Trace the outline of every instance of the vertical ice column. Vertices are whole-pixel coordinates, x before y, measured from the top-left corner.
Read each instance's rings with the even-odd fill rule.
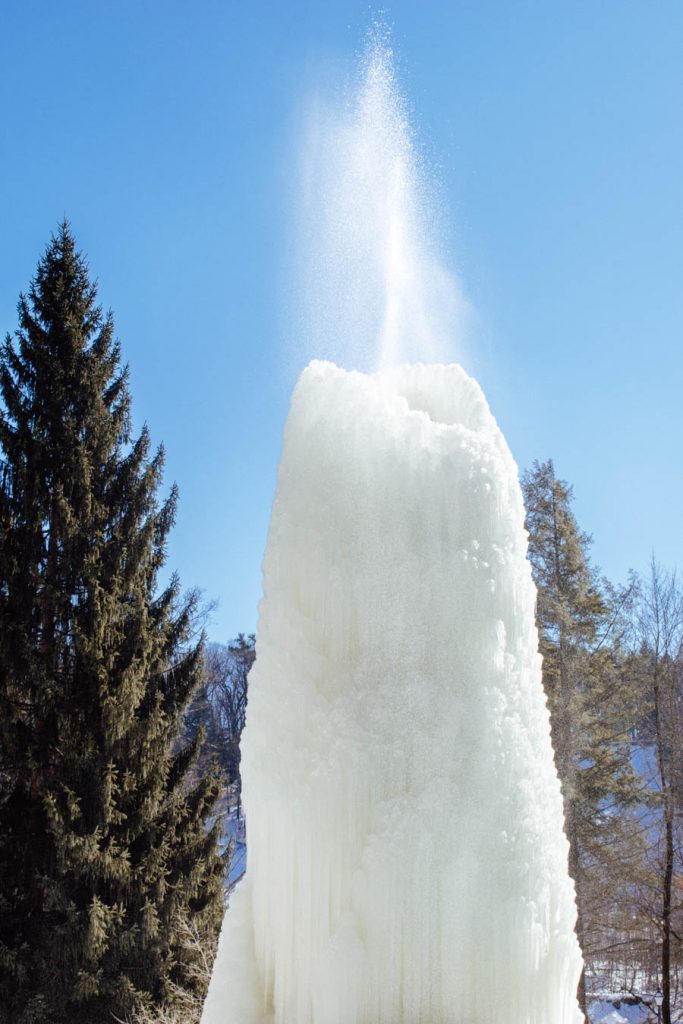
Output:
[[[575,1024],[581,1020],[575,996],[580,964],[559,786],[553,760],[534,620],[535,593],[526,556],[523,507],[515,464],[477,384],[458,366],[405,366],[369,377],[314,361],[299,378],[288,420],[264,566],[264,591],[242,757],[249,868],[228,910],[202,1024]]]

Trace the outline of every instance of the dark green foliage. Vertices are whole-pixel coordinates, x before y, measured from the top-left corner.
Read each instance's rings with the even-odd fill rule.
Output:
[[[195,599],[181,599],[177,578],[158,592],[157,581],[176,507],[176,491],[159,503],[163,450],[152,452],[147,428],[132,439],[127,369],[122,367],[111,315],[103,316],[85,265],[65,222],[48,246],[27,296],[19,298],[19,329],[0,352],[0,921],[0,1020],[3,1024],[109,1022],[141,1002],[163,1001],[172,985],[186,982],[176,949],[179,923],[194,915],[216,927],[222,908],[222,863],[216,849],[217,827],[205,828],[220,785],[214,774],[189,785],[186,777],[196,749],[173,746],[201,664],[201,642],[192,641]]]

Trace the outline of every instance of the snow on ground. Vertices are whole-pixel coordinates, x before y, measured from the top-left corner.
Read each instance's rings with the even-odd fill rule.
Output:
[[[229,844],[232,844],[232,852],[226,886],[227,890],[231,889],[246,871],[247,861],[246,834],[246,825],[244,817],[237,815],[237,805],[224,798],[217,809],[223,817],[223,830],[218,844],[221,854],[225,853]],[[207,821],[208,828],[213,826],[216,818],[212,818]]]
[[[636,1001],[636,997],[615,995],[609,998],[603,997],[592,1000],[588,1007],[588,1014],[591,1024],[645,1024],[656,1019],[644,1002]]]
[[[244,819],[231,816],[226,823],[226,837],[232,840],[233,844],[228,881],[229,889],[233,886],[246,871],[247,859],[246,839]]]

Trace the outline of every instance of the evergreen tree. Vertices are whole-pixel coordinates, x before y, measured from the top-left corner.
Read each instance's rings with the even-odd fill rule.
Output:
[[[197,679],[202,644],[192,640],[195,600],[181,598],[176,577],[160,591],[156,585],[176,507],[176,489],[161,503],[158,498],[164,451],[151,452],[147,428],[132,438],[127,368],[121,365],[111,314],[103,316],[85,263],[65,222],[47,247],[27,296],[19,297],[19,328],[0,350],[0,1016],[1,1024],[103,1024],[139,1005],[162,1002],[176,985],[188,984],[177,938],[182,921],[191,916],[210,930],[217,927],[222,907],[222,863],[216,847],[218,825],[204,827],[218,792],[218,778],[207,775],[191,786],[186,779],[199,741],[178,749],[174,741]]]
[[[616,875],[634,853],[629,844],[634,830],[625,809],[636,803],[639,793],[631,763],[630,731],[634,718],[632,689],[620,667],[620,622],[629,591],[616,592],[600,581],[587,556],[591,538],[580,531],[571,508],[572,488],[556,478],[552,461],[534,465],[522,478],[529,536],[529,557],[537,590],[537,621],[543,665],[543,681],[550,712],[553,747],[564,800],[565,828],[570,847],[569,866],[577,891],[577,934],[585,959],[597,953],[598,932],[607,928],[606,916],[620,900]],[[580,978],[579,1001],[586,1014],[585,975]]]

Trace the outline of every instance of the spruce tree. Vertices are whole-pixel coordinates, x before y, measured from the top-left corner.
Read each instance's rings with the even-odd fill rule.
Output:
[[[217,851],[217,825],[205,827],[219,789],[217,777],[208,774],[190,786],[187,777],[199,741],[177,748],[181,717],[196,684],[201,658],[201,640],[193,639],[195,599],[181,597],[177,578],[157,586],[177,502],[176,490],[159,500],[164,450],[152,451],[147,428],[133,438],[127,367],[122,366],[111,314],[103,315],[85,263],[65,222],[49,243],[27,295],[19,297],[19,327],[0,352],[0,1016],[1,1024],[98,1024],[125,1017],[136,1005],[163,1002],[174,986],[188,984],[178,946],[180,925],[190,917],[214,930],[221,915],[223,864]]]
[[[599,579],[589,560],[590,536],[580,531],[571,508],[572,488],[555,476],[553,461],[534,465],[522,478],[531,567],[537,590],[537,621],[543,665],[543,682],[550,712],[553,747],[564,800],[565,829],[569,844],[569,867],[577,892],[577,935],[586,960],[597,955],[612,907],[618,906],[623,895],[617,875],[634,854],[630,849],[631,821],[626,810],[637,803],[640,795],[631,763],[631,728],[634,718],[632,686],[621,666],[621,627],[629,590],[617,591]],[[578,1001],[586,1014],[585,975],[581,976]]]

